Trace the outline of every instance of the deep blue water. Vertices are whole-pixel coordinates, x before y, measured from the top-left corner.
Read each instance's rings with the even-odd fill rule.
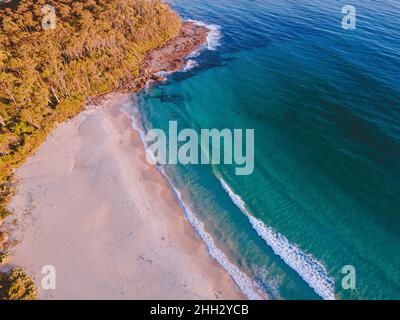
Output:
[[[151,88],[139,96],[139,108],[145,128],[168,128],[168,121],[177,120],[180,128],[255,129],[255,172],[249,176],[236,176],[231,165],[165,166],[165,170],[175,187],[181,191],[183,202],[204,225],[205,231],[211,235],[216,247],[238,268],[273,299],[317,299],[334,295],[337,299],[400,299],[400,5],[399,1],[271,0],[178,0],[170,2],[183,17],[218,26],[221,37],[215,50],[206,50],[193,59],[199,63],[194,69],[172,75],[166,83]],[[356,30],[345,30],[341,28],[342,7],[350,2],[358,9]],[[342,268],[347,265],[355,266],[356,274],[356,290],[347,290],[342,287]]]

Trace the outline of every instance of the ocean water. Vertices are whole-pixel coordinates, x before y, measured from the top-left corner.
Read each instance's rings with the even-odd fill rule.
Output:
[[[255,129],[255,170],[251,176],[237,176],[232,165],[168,165],[160,168],[176,194],[186,216],[208,247],[210,254],[226,269],[248,298],[296,299],[400,299],[400,2],[393,0],[384,1],[350,0],[357,10],[356,30],[343,30],[341,8],[350,1],[328,0],[169,0],[182,17],[202,22],[210,26],[209,42],[203,51],[188,58],[187,66],[182,71],[170,76],[167,82],[149,88],[138,96],[133,106],[139,113],[136,119],[145,131],[154,128],[168,129],[168,121],[178,121],[178,128]],[[355,267],[355,289],[346,289],[342,284],[342,268],[349,265]]]

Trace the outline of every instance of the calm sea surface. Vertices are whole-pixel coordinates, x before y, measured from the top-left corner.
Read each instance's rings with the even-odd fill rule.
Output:
[[[138,96],[138,104],[144,128],[168,128],[168,121],[177,120],[179,128],[255,129],[255,172],[249,176],[236,176],[233,165],[167,166],[163,169],[176,190],[189,219],[209,246],[210,252],[244,290],[250,289],[249,279],[273,299],[379,299],[400,298],[400,2],[393,0],[379,1],[357,0],[347,1],[325,0],[177,0],[170,2],[183,17],[204,22],[213,29],[208,48],[190,62],[191,69],[172,75],[165,84],[152,87]],[[341,29],[342,7],[349,2],[357,8],[357,29],[352,31]],[[345,290],[342,285],[342,267],[352,265],[356,272],[356,290]]]

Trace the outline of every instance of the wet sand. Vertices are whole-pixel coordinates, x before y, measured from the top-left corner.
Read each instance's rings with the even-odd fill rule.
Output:
[[[124,112],[119,111],[120,106],[130,102],[132,96],[128,94],[112,94],[107,97],[100,106],[89,109],[70,121],[60,125],[42,145],[36,154],[17,170],[17,176],[21,178],[17,194],[11,203],[17,222],[13,228],[12,237],[20,242],[13,250],[10,264],[24,267],[29,274],[33,275],[38,286],[40,299],[240,299],[245,298],[226,272],[208,255],[206,247],[186,220],[174,197],[157,169],[146,162],[144,149],[138,134],[131,126],[131,121]],[[45,290],[41,287],[42,269],[46,264],[56,268],[56,290]]]

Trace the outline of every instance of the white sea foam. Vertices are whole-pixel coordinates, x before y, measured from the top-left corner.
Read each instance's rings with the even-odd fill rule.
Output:
[[[207,36],[208,50],[214,51],[215,50],[220,46],[221,42],[222,35],[220,26],[216,25],[206,25],[206,26],[210,31]]]
[[[171,74],[172,72],[162,70],[162,71],[157,72],[155,75],[159,77],[165,77]]]
[[[213,51],[214,51],[220,46],[222,37],[221,28],[219,25],[211,24],[207,24],[201,21],[194,20],[190,19],[186,20],[189,21],[201,26],[204,26],[209,29],[209,32],[207,36],[207,49]]]
[[[174,187],[166,174],[161,170],[164,176],[168,182],[172,190],[174,190],[180,206],[184,212],[186,218],[206,244],[209,254],[225,269],[243,293],[251,300],[259,300],[266,299],[267,295],[261,291],[261,290],[253,280],[238,268],[235,264],[231,263],[224,253],[218,249],[211,235],[204,230],[204,225],[185,204],[182,199],[180,191]]]
[[[239,269],[235,264],[231,263],[227,257],[222,251],[218,249],[211,235],[205,231],[204,225],[185,204],[182,198],[181,192],[174,186],[162,167],[158,167],[160,172],[166,180],[169,185],[171,190],[174,192],[178,202],[184,213],[186,218],[196,231],[206,245],[209,253],[228,273],[244,294],[251,300],[258,300],[267,299],[268,297],[250,277]],[[147,148],[145,140],[145,132],[138,118],[140,115],[137,110],[132,110],[132,105],[126,105],[121,107],[121,111],[126,113],[132,118],[132,127],[139,132],[144,147]]]
[[[199,65],[197,61],[190,59],[188,60],[187,60],[185,65],[182,69],[183,72],[186,72],[198,66]]]
[[[209,31],[207,37],[207,44],[198,48],[186,57],[186,62],[185,66],[181,70],[181,72],[186,72],[198,66],[198,62],[193,59],[197,57],[205,50],[215,51],[220,44],[220,41],[222,37],[221,30],[220,26],[216,25],[208,25],[203,22],[189,19],[188,21],[192,22],[198,25],[205,26]]]
[[[261,221],[252,216],[246,207],[245,203],[239,195],[235,194],[228,184],[221,178],[219,178],[223,188],[229,195],[235,204],[248,218],[252,226],[277,255],[280,256],[285,263],[299,274],[303,279],[318,295],[327,300],[335,300],[334,281],[328,274],[324,265],[309,254],[302,252],[298,246],[289,242],[286,237],[266,225]]]
[[[251,300],[260,300],[269,298],[267,294],[245,273],[240,270],[235,264],[231,263],[225,254],[220,250],[219,250],[210,234],[205,231],[204,225],[185,204],[182,198],[181,192],[176,188],[174,186],[169,178],[165,173],[162,167],[158,167],[159,171],[164,177],[177,198],[178,202],[184,213],[186,218],[196,231],[206,245],[209,253],[228,273],[244,294]],[[128,103],[120,108],[120,110],[128,114],[132,120],[132,127],[139,133],[142,143],[147,151],[147,147],[145,137],[146,136],[145,131],[141,123],[139,111],[132,109],[132,104]],[[207,25],[198,21],[192,21],[194,22],[207,27],[210,31],[207,37],[207,50],[216,50],[220,43],[221,34],[219,26],[213,25]],[[187,62],[182,71],[187,71],[197,66],[198,64],[195,60],[191,59],[198,56],[202,50],[197,50],[187,57]]]
[[[196,24],[201,26],[205,26],[209,31],[207,37],[207,44],[196,49],[190,54],[186,57],[186,61],[185,65],[181,68],[180,72],[186,72],[198,66],[198,62],[193,59],[197,57],[205,50],[215,51],[220,45],[220,41],[222,37],[221,27],[217,25],[208,25],[203,22],[189,19],[186,21],[192,22]],[[162,76],[164,77],[169,76],[172,72],[159,71],[156,75]]]

